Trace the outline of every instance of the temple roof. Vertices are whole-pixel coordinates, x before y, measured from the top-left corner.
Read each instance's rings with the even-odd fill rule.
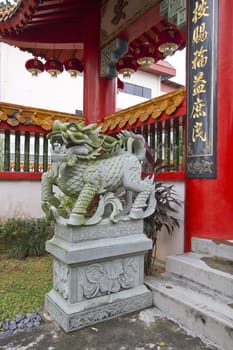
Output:
[[[51,58],[56,58],[63,62],[68,57],[74,56],[78,58],[82,58],[83,52],[83,47],[85,28],[85,22],[88,12],[101,2],[97,0],[40,0],[16,0],[16,3],[8,4],[0,7],[0,40],[11,45],[17,46],[21,49],[46,59]]]
[[[99,11],[103,19],[103,24],[101,28],[101,38],[100,49],[106,45],[106,40],[112,40],[113,36],[123,38],[129,42],[129,52],[134,50],[139,44],[145,42],[145,40],[154,41],[163,29],[170,25],[168,21],[159,15],[159,5],[161,0],[147,1],[143,2],[138,1],[132,3],[142,8],[138,18],[138,10],[134,17],[126,20],[127,27],[113,17],[110,22],[106,24],[104,20],[104,16],[108,17],[107,5],[111,6],[111,16],[116,15],[119,10],[114,8],[112,1],[108,0],[3,0],[0,4],[0,41],[10,44],[30,53],[37,57],[48,59],[56,59],[63,63],[69,58],[74,57],[83,60],[83,54],[86,28],[91,25],[90,18],[91,13]],[[131,2],[126,2],[128,7],[133,6]],[[116,6],[120,7],[120,2],[115,2]],[[116,24],[114,27],[112,21]]]

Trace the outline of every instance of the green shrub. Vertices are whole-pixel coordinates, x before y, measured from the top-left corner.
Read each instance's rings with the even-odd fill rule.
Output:
[[[0,237],[5,238],[8,244],[9,248],[7,253],[9,257],[18,259],[22,259],[29,256],[40,256],[45,254],[45,242],[52,237],[54,230],[53,224],[49,222],[44,218],[12,218],[0,223]]]

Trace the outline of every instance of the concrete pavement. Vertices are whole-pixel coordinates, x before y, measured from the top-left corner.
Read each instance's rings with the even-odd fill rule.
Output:
[[[123,316],[93,325],[70,333],[66,333],[53,321],[51,321],[48,317],[42,325],[29,331],[20,333],[0,340],[0,349],[3,350],[67,350],[146,350],[150,349],[159,350],[215,350],[220,349],[211,344],[208,344],[199,338],[193,336],[183,329],[176,323],[165,317],[165,315],[159,312],[153,307],[132,314]],[[47,316],[43,313],[42,316]]]

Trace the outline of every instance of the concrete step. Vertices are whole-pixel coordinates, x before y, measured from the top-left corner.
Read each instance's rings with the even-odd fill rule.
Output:
[[[223,240],[212,240],[196,238],[192,238],[192,251],[198,253],[213,256],[227,259],[233,261],[233,241]]]
[[[217,258],[196,253],[187,253],[179,255],[167,257],[166,264],[166,271],[188,279],[219,292],[222,294],[227,295],[233,298],[233,263],[232,261],[220,258]]]
[[[212,342],[220,348],[226,350],[232,350],[233,346],[233,298],[219,294],[215,291],[193,282],[166,272],[155,277],[147,277],[145,281],[146,285],[152,290],[153,298],[153,302],[155,306],[169,317],[177,321],[184,327],[192,332],[192,335],[200,337]]]

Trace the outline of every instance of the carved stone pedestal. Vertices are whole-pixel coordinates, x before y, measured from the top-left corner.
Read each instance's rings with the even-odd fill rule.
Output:
[[[152,297],[151,293],[144,284],[144,253],[151,248],[152,243],[143,233],[143,220],[121,221],[116,224],[102,222],[98,225],[77,227],[65,226],[57,224],[54,237],[46,243],[46,250],[54,256],[53,270],[53,289],[45,296],[45,308],[52,317],[64,330],[68,332],[118,316],[136,311],[152,305]]]

